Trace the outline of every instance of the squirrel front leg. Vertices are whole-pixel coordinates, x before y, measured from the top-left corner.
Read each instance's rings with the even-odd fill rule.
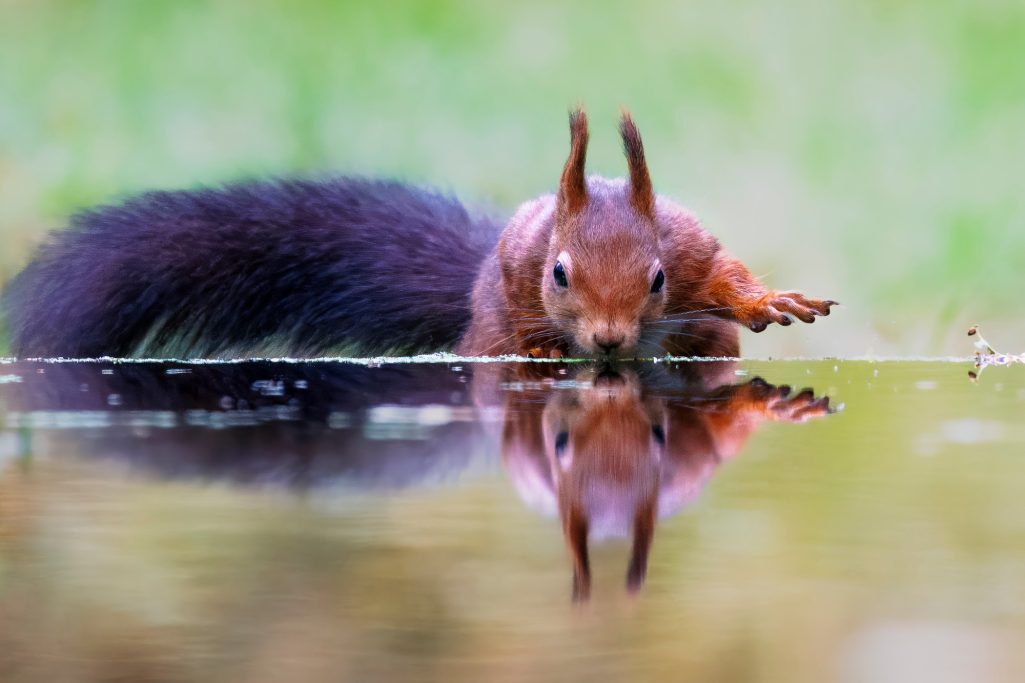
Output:
[[[518,349],[517,354],[533,359],[560,359],[568,356],[569,354],[564,342],[557,332],[544,326],[523,326],[515,330],[515,344]]]
[[[565,355],[561,348],[557,346],[553,346],[549,348],[538,346],[529,349],[526,353],[526,357],[534,359],[562,359]]]
[[[806,323],[813,323],[816,316],[829,316],[831,306],[837,305],[837,301],[810,298],[796,291],[769,290],[751,274],[743,264],[733,258],[721,253],[715,256],[707,290],[712,307],[720,309],[717,314],[734,320],[755,332],[761,332],[772,322],[788,327],[793,321],[791,315]]]
[[[709,395],[701,408],[703,419],[716,446],[716,451],[724,461],[734,456],[757,427],[765,421],[800,423],[826,416],[834,412],[828,396],[817,397],[810,388],[793,394],[791,387],[786,385],[772,385],[757,377],[744,384],[722,387]]]
[[[790,422],[802,422],[834,413],[828,396],[816,396],[812,389],[806,388],[795,394],[789,385],[772,385],[758,376],[745,383],[726,387],[721,389],[716,401],[710,402],[711,408],[708,414],[736,415],[745,413],[758,415],[765,419]]]

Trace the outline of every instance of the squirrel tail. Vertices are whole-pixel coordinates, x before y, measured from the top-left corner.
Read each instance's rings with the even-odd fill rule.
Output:
[[[54,233],[23,272],[12,281],[4,299],[13,351],[20,357],[62,356],[67,357],[121,356],[195,358],[407,353],[446,350],[456,343],[470,320],[470,297],[476,274],[496,241],[500,226],[486,217],[474,217],[453,197],[391,181],[343,177],[321,180],[258,181],[199,190],[147,193],[118,204],[87,210],[73,217],[68,229]]]

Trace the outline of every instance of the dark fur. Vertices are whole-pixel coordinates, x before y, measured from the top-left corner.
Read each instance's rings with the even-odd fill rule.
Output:
[[[39,427],[26,429],[24,448],[62,455],[73,454],[123,462],[136,472],[163,479],[210,480],[265,487],[284,487],[299,491],[354,483],[363,491],[405,487],[457,477],[475,457],[492,456],[478,424],[461,420],[415,427],[376,422],[371,411],[381,405],[427,406],[441,404],[465,411],[471,405],[469,369],[455,373],[449,364],[388,364],[374,368],[354,364],[326,362],[288,363],[253,361],[228,365],[148,363],[47,363],[17,362],[3,368],[23,381],[0,385],[0,404],[26,421],[41,420]],[[53,430],[45,427],[53,414],[102,416],[102,430],[95,426]],[[148,419],[160,420],[162,427],[139,428]],[[118,405],[110,405],[110,395],[119,396]],[[265,391],[263,383],[273,383],[276,390]],[[346,422],[331,423],[340,414]]]
[[[478,269],[495,243],[500,227],[486,218],[473,217],[453,198],[394,182],[342,177],[317,181],[272,181],[241,183],[215,189],[147,193],[119,204],[92,209],[73,216],[69,229],[55,233],[29,266],[11,284],[5,300],[14,352],[20,356],[117,356],[169,352],[191,357],[237,356],[272,340],[292,355],[317,355],[342,348],[363,353],[408,352],[449,348],[457,342],[470,320],[470,294]]]

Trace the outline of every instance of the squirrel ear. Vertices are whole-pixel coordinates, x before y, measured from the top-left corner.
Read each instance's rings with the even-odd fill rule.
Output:
[[[579,108],[570,112],[571,149],[561,177],[558,195],[558,209],[566,215],[576,214],[586,204],[587,198],[585,182],[585,161],[589,134],[586,114]]]
[[[641,503],[635,513],[633,535],[633,541],[627,575],[627,588],[629,592],[636,593],[643,585],[646,574],[648,558],[654,532],[657,501],[653,498]]]
[[[591,578],[587,543],[588,537],[588,521],[581,510],[577,507],[572,505],[565,511],[563,525],[566,539],[572,553],[573,569],[572,597],[574,602],[585,602],[590,598]]]
[[[628,111],[624,109],[622,115],[620,123],[620,132],[623,140],[625,156],[628,162],[631,190],[631,203],[638,212],[646,216],[653,217],[655,200],[649,173],[646,164],[641,136]]]

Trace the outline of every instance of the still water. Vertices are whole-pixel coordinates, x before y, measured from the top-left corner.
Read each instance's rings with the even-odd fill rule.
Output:
[[[210,364],[12,363],[0,366],[0,681],[853,681],[1025,681],[1025,366],[990,368],[972,382],[969,362],[764,361],[626,365],[613,368],[556,364],[396,364],[377,367],[331,362]]]

